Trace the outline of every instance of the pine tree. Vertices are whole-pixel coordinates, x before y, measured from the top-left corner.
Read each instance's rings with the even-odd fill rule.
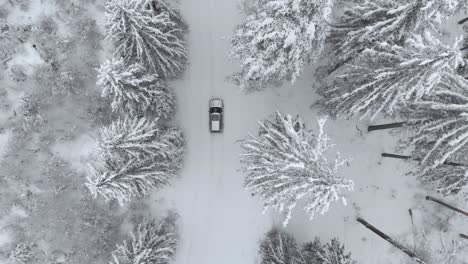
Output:
[[[285,80],[293,82],[298,78],[307,64],[319,56],[323,48],[328,29],[327,21],[330,16],[333,4],[333,0],[277,0],[273,1],[263,0],[255,0],[250,8],[245,9],[246,17],[236,29],[231,40],[230,57],[241,62],[241,70],[230,77],[243,90],[247,91],[262,90],[268,85],[279,85]]]
[[[101,161],[96,166],[91,165],[91,174],[86,185],[95,199],[99,194],[107,201],[115,199],[122,205],[135,197],[142,197],[148,194],[152,189],[164,187],[169,184],[169,180],[177,176],[181,166],[184,149],[184,143],[181,131],[176,128],[162,129],[158,127],[157,120],[149,121],[144,118],[133,117],[115,121],[108,127],[103,128],[98,142],[98,155]]]
[[[112,111],[134,114],[139,114],[150,111],[163,118],[169,118],[173,112],[175,107],[175,96],[172,90],[168,87],[166,82],[161,79],[155,74],[146,73],[143,66],[137,64],[133,64],[127,67],[122,59],[117,59],[113,58],[104,62],[98,70],[98,77],[97,84],[102,90],[102,96],[112,100]]]
[[[116,200],[122,206],[134,198],[140,198],[146,196],[155,188],[161,188],[169,184],[169,180],[177,175],[178,165],[172,164],[167,164],[167,160],[158,162],[150,160],[140,161],[132,159],[124,163],[119,162],[118,164],[109,162],[102,168],[96,168],[90,165],[91,177],[88,177],[88,181],[85,185],[95,199],[99,194],[107,201]]]
[[[187,59],[187,55],[186,44],[184,40],[184,30],[179,20],[172,15],[175,11],[170,9],[167,4],[159,3],[163,0],[111,0],[106,2],[106,22],[107,38],[112,40],[116,48],[115,55],[123,58],[126,65],[137,63],[143,65],[163,78],[172,78],[176,77],[184,70]]]
[[[415,150],[412,156],[422,157],[421,162],[422,166],[430,166],[435,167],[448,161],[449,158],[460,155],[466,151],[468,146],[468,126],[466,123],[468,119],[468,81],[459,76],[446,76],[433,94],[414,104],[408,112],[409,119],[408,124],[416,128],[414,132],[404,144],[410,146],[414,146]]]
[[[330,203],[339,200],[342,189],[353,190],[353,181],[337,175],[338,169],[347,162],[337,157],[334,161],[330,162],[327,157],[327,153],[334,146],[329,144],[330,140],[324,132],[325,119],[318,120],[319,132],[315,134],[306,128],[300,117],[294,118],[289,115],[283,117],[278,111],[273,119],[259,122],[260,126],[258,137],[249,136],[241,142],[242,149],[241,160],[246,176],[244,184],[246,189],[256,195],[260,196],[263,201],[265,210],[272,208],[279,212],[285,213],[286,217],[283,224],[287,225],[293,209],[301,198],[307,199],[304,209],[312,219],[317,212],[322,214],[328,211]],[[345,198],[341,197],[344,203]]]
[[[351,253],[346,253],[345,250],[344,245],[341,244],[337,238],[333,238],[330,242],[326,244],[322,244],[317,236],[313,242],[309,242],[305,244],[302,251],[307,264],[320,264],[324,263],[329,264],[354,264],[358,263],[351,258]]]
[[[273,229],[267,233],[265,238],[260,243],[259,253],[261,260],[260,264],[306,264],[305,260],[303,257],[295,239],[290,235],[283,231],[277,229]]]
[[[173,263],[172,262],[175,256],[178,239],[175,224],[171,219],[163,219],[161,222],[157,223],[153,220],[144,220],[130,235],[130,239],[123,242],[123,244],[117,246],[117,249],[112,253],[113,259],[112,264],[125,264],[129,263],[140,264],[150,263],[165,264]]]
[[[329,74],[358,57],[360,53],[368,49],[372,49],[377,46],[383,43],[401,45],[405,43],[406,39],[416,33],[420,33],[428,28],[433,29],[444,20],[467,6],[466,1],[458,0],[416,0],[412,1],[400,0],[354,0],[345,7],[343,15],[339,16],[336,22],[331,25],[330,35],[328,39],[332,46],[331,51],[332,63],[329,69]]]
[[[182,134],[180,130],[175,128],[163,129],[158,124],[158,119],[150,120],[145,118],[131,117],[116,120],[108,126],[101,129],[98,140],[98,147],[97,152],[102,160],[127,160],[133,158],[140,160],[144,160],[149,158],[156,159],[160,158],[164,159],[177,158],[183,153],[183,147],[184,143]]]
[[[373,48],[362,51],[359,57],[343,67],[343,72],[333,77],[331,84],[319,91],[325,98],[325,105],[330,113],[347,117],[358,115],[362,118],[374,118],[381,113],[393,115],[407,105],[419,100],[424,96],[431,93],[443,80],[442,79],[447,76],[457,75],[457,67],[464,63],[462,54],[458,48],[459,40],[449,47],[430,34],[426,33],[422,35],[416,35],[406,41],[404,47],[382,43]]]

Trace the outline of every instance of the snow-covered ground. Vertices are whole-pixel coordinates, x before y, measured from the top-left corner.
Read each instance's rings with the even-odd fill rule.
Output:
[[[318,110],[310,107],[318,97],[313,93],[314,80],[309,69],[295,85],[260,93],[244,94],[224,78],[235,71],[236,65],[228,60],[228,38],[241,18],[237,8],[238,2],[234,0],[181,0],[182,13],[190,27],[189,41],[190,53],[190,65],[183,80],[173,83],[178,95],[178,109],[177,120],[184,130],[188,146],[182,176],[167,190],[154,194],[152,198],[155,213],[164,208],[174,208],[180,215],[181,242],[176,260],[176,264],[256,263],[258,242],[267,230],[282,223],[282,219],[272,211],[262,216],[260,202],[242,189],[243,175],[239,170],[239,145],[236,141],[257,130],[256,121],[267,117],[277,110],[294,115],[301,114],[310,126],[314,125]],[[287,228],[301,241],[307,241],[316,236],[326,239],[339,236],[359,263],[365,264],[388,263],[401,263],[401,252],[396,251],[384,241],[355,221],[356,216],[361,216],[395,238],[407,237],[412,228],[408,209],[413,209],[417,226],[423,222],[424,215],[421,206],[435,207],[423,199],[428,193],[418,188],[415,179],[405,175],[411,166],[399,160],[381,159],[380,153],[394,151],[397,139],[387,132],[366,133],[366,123],[355,121],[332,120],[327,124],[328,132],[344,157],[352,157],[353,161],[342,171],[355,181],[355,191],[348,196],[348,207],[336,202],[327,214],[310,221],[298,206]],[[223,134],[210,134],[208,128],[208,100],[213,97],[223,98],[225,103],[225,129]]]

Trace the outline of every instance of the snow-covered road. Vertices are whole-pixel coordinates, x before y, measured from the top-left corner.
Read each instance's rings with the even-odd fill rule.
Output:
[[[164,197],[166,206],[174,208],[180,214],[181,242],[176,260],[176,264],[241,263],[251,263],[256,252],[258,239],[271,225],[271,216],[262,215],[260,204],[247,193],[242,190],[242,174],[237,172],[239,147],[235,142],[242,135],[256,127],[255,121],[270,112],[268,97],[260,94],[250,97],[240,93],[236,87],[225,81],[226,76],[234,70],[228,61],[227,50],[227,40],[239,18],[235,0],[183,0],[181,3],[182,13],[190,27],[189,40],[190,64],[183,79],[174,84],[178,97],[177,121],[183,128],[187,141],[187,152],[181,179],[175,181],[172,187],[157,197]],[[208,127],[208,100],[213,97],[223,98],[225,106],[225,119],[224,134],[210,134]]]

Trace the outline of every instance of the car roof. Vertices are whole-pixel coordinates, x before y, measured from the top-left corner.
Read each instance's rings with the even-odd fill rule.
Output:
[[[223,100],[218,98],[212,98],[211,100],[210,98],[209,106],[212,107],[218,107],[222,108],[223,106]]]

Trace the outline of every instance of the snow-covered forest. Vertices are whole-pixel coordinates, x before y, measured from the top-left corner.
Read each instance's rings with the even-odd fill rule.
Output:
[[[468,264],[468,2],[460,0],[11,0],[0,0],[0,242],[0,264],[110,263],[115,264],[411,264]],[[222,133],[210,133],[209,101],[213,98],[223,99]]]

